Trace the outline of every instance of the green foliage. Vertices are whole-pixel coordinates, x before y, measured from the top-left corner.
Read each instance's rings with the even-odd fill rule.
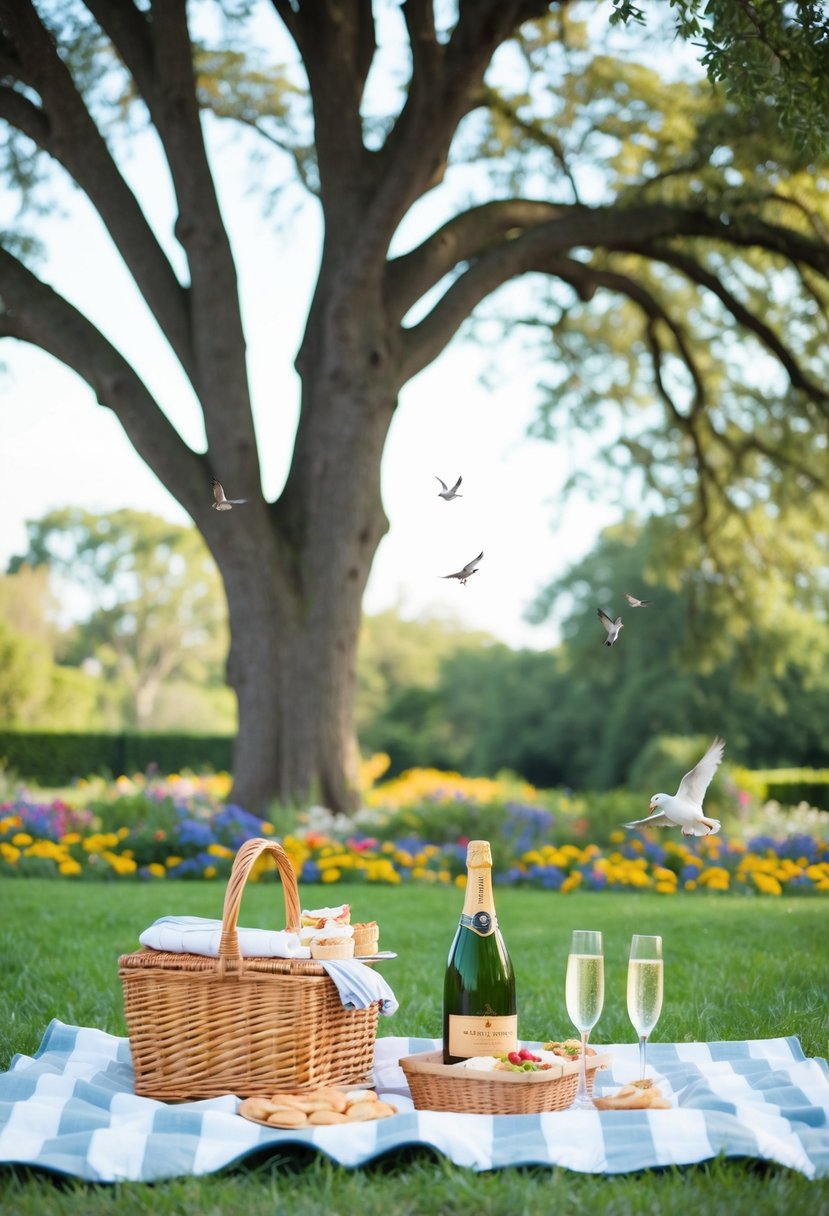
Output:
[[[800,147],[815,154],[829,150],[829,73],[826,69],[826,57],[829,50],[829,17],[824,4],[811,0],[799,0],[794,4],[781,0],[728,0],[712,3],[707,0],[669,0],[678,35],[703,49],[700,59],[711,81],[723,84],[745,114],[750,116],[760,102],[773,110],[783,131]],[[635,21],[645,25],[654,12],[629,0],[613,0],[611,23]]]
[[[61,786],[94,774],[114,776],[156,768],[164,772],[175,772],[183,769],[228,771],[231,764],[232,742],[231,737],[160,734],[104,734],[0,730],[0,758],[13,769],[20,778],[49,787]]]
[[[829,769],[803,768],[755,770],[748,772],[739,770],[731,774],[736,783],[743,787],[743,783],[756,798],[763,801],[770,799],[791,807],[805,801],[810,806],[829,811]]]
[[[106,682],[123,688],[122,709],[127,725],[141,730],[157,723],[157,705],[163,683],[183,678],[195,684],[220,685],[227,644],[227,612],[219,574],[200,535],[194,528],[173,524],[150,514],[127,510],[101,515],[76,508],[63,508],[27,524],[28,551],[10,562],[10,574],[46,567],[59,586],[68,584],[85,596],[88,610],[74,628],[67,658],[77,664],[92,660]]]

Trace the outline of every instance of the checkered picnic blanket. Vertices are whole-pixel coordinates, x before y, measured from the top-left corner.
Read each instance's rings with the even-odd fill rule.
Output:
[[[388,1037],[377,1040],[374,1071],[377,1090],[401,1112],[382,1121],[301,1131],[271,1130],[238,1117],[235,1095],[171,1105],[135,1096],[128,1039],[52,1021],[34,1058],[17,1054],[8,1072],[0,1075],[0,1162],[23,1163],[93,1181],[152,1180],[214,1172],[252,1154],[297,1143],[314,1148],[350,1168],[400,1146],[422,1144],[475,1171],[524,1164],[559,1165],[579,1172],[613,1174],[673,1164],[682,1165],[722,1155],[775,1161],[813,1178],[829,1176],[829,1069],[823,1059],[806,1059],[796,1037],[736,1042],[651,1044],[648,1054],[658,1085],[673,1104],[670,1110],[641,1112],[578,1110],[515,1116],[464,1115],[414,1110],[398,1060],[403,1056],[436,1048],[434,1040]],[[636,1077],[637,1047],[630,1044],[601,1047],[612,1056],[612,1069],[596,1074],[596,1092],[614,1088]]]

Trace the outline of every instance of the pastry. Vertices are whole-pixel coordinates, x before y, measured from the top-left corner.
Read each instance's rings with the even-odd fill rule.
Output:
[[[376,954],[379,948],[379,928],[376,922],[355,923],[352,927],[354,931],[354,951],[356,956],[364,956]]]
[[[644,1088],[635,1084],[629,1084],[622,1087],[616,1094],[593,1098],[593,1103],[596,1108],[602,1110],[632,1110],[655,1109],[671,1109],[671,1104],[661,1094],[660,1090],[655,1086]]]
[[[357,1090],[346,1093],[330,1086],[301,1094],[274,1094],[271,1098],[255,1096],[242,1100],[237,1113],[250,1120],[286,1130],[360,1122],[381,1119],[397,1113],[396,1107],[379,1100],[375,1091]]]
[[[333,959],[349,959],[354,957],[355,950],[353,936],[347,937],[328,937],[322,936],[311,940],[310,947],[312,959],[318,960]]]
[[[301,911],[301,926],[306,926],[321,930],[329,922],[334,922],[341,925],[348,925],[350,921],[350,905],[344,904],[337,907],[329,908],[321,908]]]

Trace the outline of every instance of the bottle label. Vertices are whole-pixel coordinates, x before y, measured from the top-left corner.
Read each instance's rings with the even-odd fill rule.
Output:
[[[448,1048],[450,1056],[467,1058],[481,1056],[503,1055],[517,1049],[517,1014],[502,1016],[491,1015],[477,1016],[464,1016],[449,1014]]]
[[[497,921],[494,915],[489,912],[481,910],[472,915],[465,913],[460,917],[460,924],[465,927],[470,929],[478,935],[483,937],[491,935],[497,927]]]

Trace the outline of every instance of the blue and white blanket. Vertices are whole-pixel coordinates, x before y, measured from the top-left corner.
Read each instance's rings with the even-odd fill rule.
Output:
[[[398,1146],[422,1144],[475,1171],[524,1164],[558,1165],[578,1172],[610,1174],[703,1161],[718,1155],[755,1158],[779,1163],[812,1178],[829,1176],[829,1070],[824,1059],[806,1059],[797,1038],[708,1043],[652,1044],[648,1051],[655,1078],[673,1109],[635,1112],[570,1110],[539,1115],[503,1116],[464,1115],[414,1110],[398,1058],[437,1047],[433,1040],[388,1037],[377,1040],[374,1071],[377,1090],[401,1112],[382,1121],[301,1131],[271,1130],[236,1116],[238,1099],[232,1095],[176,1105],[134,1096],[129,1041],[92,1029],[52,1021],[34,1058],[17,1054],[8,1072],[0,1075],[0,1162],[23,1163],[93,1181],[152,1180],[214,1172],[263,1149],[283,1150],[289,1144],[309,1145],[347,1167],[355,1167]],[[596,1075],[596,1091],[613,1089],[636,1076],[637,1046],[629,1044],[601,1047],[612,1056],[612,1069]]]

